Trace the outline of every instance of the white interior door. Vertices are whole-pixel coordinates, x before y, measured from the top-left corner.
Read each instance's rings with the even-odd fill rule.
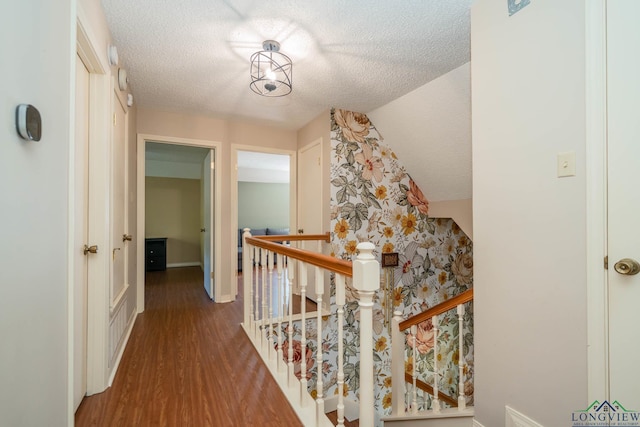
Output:
[[[112,181],[111,198],[112,202],[111,229],[111,250],[112,270],[110,292],[110,305],[113,310],[126,292],[128,275],[126,270],[127,248],[123,237],[126,233],[127,204],[126,199],[126,149],[125,145],[126,139],[126,126],[127,108],[120,99],[115,88],[113,95],[113,119],[112,158]]]
[[[211,299],[214,299],[214,292],[215,284],[213,267],[214,263],[214,246],[213,244],[214,232],[213,214],[214,210],[213,205],[214,197],[212,197],[212,189],[215,188],[214,183],[214,175],[213,171],[214,165],[214,151],[210,150],[203,162],[203,199],[204,223],[203,227],[204,253],[204,286],[207,293]]]
[[[80,58],[76,55],[76,101],[75,146],[75,188],[74,193],[75,199],[74,222],[74,329],[74,411],[78,408],[87,391],[87,296],[88,274],[88,259],[84,252],[84,245],[88,243],[88,201],[89,107],[89,72]]]
[[[626,258],[640,261],[640,228],[637,224],[640,212],[640,96],[640,27],[636,21],[640,13],[640,2],[636,0],[608,0],[607,5],[607,63],[608,155],[608,247],[609,267],[608,272],[609,294],[609,373],[610,399],[618,401],[628,409],[640,410],[640,381],[637,374],[640,348],[640,275],[622,274],[616,271],[615,264]]]
[[[307,234],[321,234],[324,232],[322,228],[322,210],[323,206],[322,199],[323,190],[322,163],[322,148],[321,139],[304,147],[299,151],[298,174],[298,231]],[[307,296],[311,299],[315,301],[315,274],[314,269],[309,268],[307,272]],[[313,251],[318,251],[318,243],[314,240],[309,242],[302,242],[302,248]]]

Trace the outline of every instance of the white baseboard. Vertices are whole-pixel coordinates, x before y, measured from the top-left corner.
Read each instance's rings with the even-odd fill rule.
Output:
[[[536,422],[530,418],[522,414],[509,406],[505,406],[505,427],[543,427],[542,425]]]
[[[474,418],[473,423],[473,427],[484,427],[483,425],[476,420]]]
[[[166,268],[188,267],[200,266],[201,265],[200,262],[184,262],[180,263],[168,263],[166,266]]]

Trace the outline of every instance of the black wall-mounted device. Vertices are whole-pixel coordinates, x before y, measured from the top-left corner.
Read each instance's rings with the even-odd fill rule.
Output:
[[[18,133],[23,139],[28,140],[38,141],[41,139],[42,129],[41,117],[39,111],[33,106],[29,104],[20,104],[16,109],[16,128]]]

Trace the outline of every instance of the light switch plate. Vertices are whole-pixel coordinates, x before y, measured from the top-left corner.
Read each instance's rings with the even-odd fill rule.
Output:
[[[558,153],[557,158],[557,173],[558,177],[567,177],[576,175],[576,168],[575,151],[567,152]]]

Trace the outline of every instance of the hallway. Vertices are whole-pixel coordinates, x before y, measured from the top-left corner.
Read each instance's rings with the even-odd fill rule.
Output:
[[[112,386],[101,394],[85,397],[76,414],[75,420],[78,427],[91,426],[165,426],[221,427],[232,426],[298,426],[302,425],[240,327],[243,306],[242,295],[233,303],[215,304],[210,301],[203,288],[201,268],[197,267],[185,267],[146,274],[146,310],[137,319]]]

